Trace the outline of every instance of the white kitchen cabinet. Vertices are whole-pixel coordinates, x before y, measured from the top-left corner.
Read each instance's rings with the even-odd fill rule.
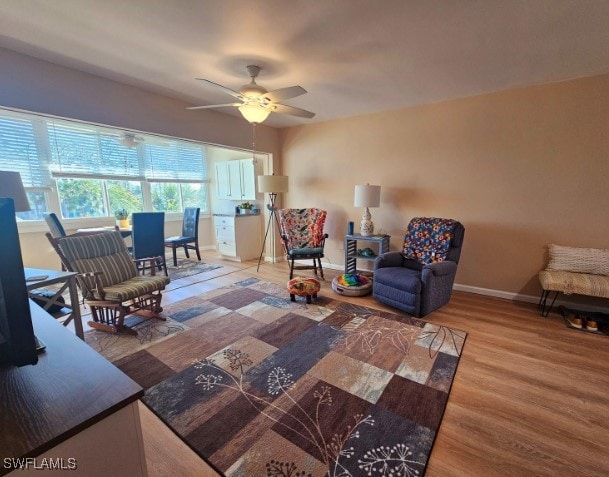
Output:
[[[256,200],[256,189],[255,182],[256,178],[255,173],[255,165],[252,159],[246,159],[244,160],[240,160],[241,179],[241,184],[242,200]]]
[[[222,257],[238,261],[244,261],[254,259],[260,255],[261,247],[260,235],[261,237],[260,215],[227,216],[221,215],[214,215],[214,223],[216,231],[216,239],[217,251]]]
[[[256,199],[255,178],[255,166],[251,158],[250,159],[236,160],[220,162],[216,163],[216,170],[217,192],[218,198],[239,201],[250,201]]]
[[[219,162],[215,164],[216,174],[216,181],[217,195],[219,199],[231,199],[231,195],[230,180],[229,175],[228,162]]]

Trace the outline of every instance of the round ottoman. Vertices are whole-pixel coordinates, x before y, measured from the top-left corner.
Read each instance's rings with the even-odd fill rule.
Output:
[[[290,295],[291,301],[295,301],[295,296],[304,296],[307,303],[311,303],[311,297],[317,298],[317,294],[320,290],[321,287],[319,281],[313,278],[295,277],[287,282],[287,290]]]
[[[332,284],[332,289],[338,294],[346,296],[363,296],[371,292],[372,288],[372,280],[362,275],[356,274],[343,274],[333,279]]]

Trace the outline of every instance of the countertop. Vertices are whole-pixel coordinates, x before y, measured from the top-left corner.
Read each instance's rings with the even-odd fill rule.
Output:
[[[236,217],[236,218],[240,217],[257,216],[262,215],[259,213],[242,214],[228,213],[214,213],[211,215],[221,217]]]

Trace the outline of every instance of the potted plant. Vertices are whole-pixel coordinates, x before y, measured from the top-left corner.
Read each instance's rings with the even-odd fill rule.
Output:
[[[241,213],[246,214],[247,214],[251,213],[251,209],[255,206],[251,203],[246,201],[246,202],[241,203],[239,207],[241,211]]]
[[[129,226],[129,220],[128,222],[129,212],[125,209],[124,208],[115,211],[115,216],[117,220],[117,225],[121,228],[128,228]]]

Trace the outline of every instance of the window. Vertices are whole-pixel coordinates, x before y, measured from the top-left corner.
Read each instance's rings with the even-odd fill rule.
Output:
[[[204,166],[205,162],[201,148],[187,143],[162,143],[144,145],[145,151],[146,177],[151,186],[153,211],[179,212],[190,206],[198,206],[207,211],[207,195],[204,180],[206,176]]]
[[[19,220],[42,220],[44,213],[51,210],[50,204],[58,204],[58,211],[64,219],[114,216],[114,211],[125,208],[130,212],[149,210],[180,213],[187,206],[198,206],[204,212],[208,212],[206,160],[206,146],[193,142],[138,133],[139,143],[136,147],[126,147],[121,141],[124,131],[119,129],[5,110],[0,109],[0,169],[20,172],[32,210],[18,214]]]
[[[131,212],[139,212],[144,210],[143,203],[143,198],[141,182],[129,181],[110,181],[105,181],[109,205],[109,210],[111,214],[120,209],[125,209]]]
[[[60,201],[61,211],[61,217],[66,218],[103,217],[108,215],[104,200],[103,187],[103,183],[101,180],[89,179],[77,179],[63,178],[57,180],[57,187]]]
[[[88,179],[79,179],[61,178],[57,180],[57,185],[62,217],[67,218],[102,217],[113,215],[117,209],[125,209],[131,212],[143,211],[143,200],[141,182]]]
[[[207,210],[207,204],[204,184],[172,183],[153,183],[151,186],[153,209],[155,211],[177,212],[183,211],[185,207],[200,207],[203,209],[202,203]]]
[[[0,169],[10,171],[19,172],[31,206],[31,211],[17,213],[17,217],[23,220],[42,220],[44,212],[48,211],[47,200],[47,194],[50,190],[51,181],[48,169],[41,160],[41,146],[35,131],[39,129],[40,123],[18,114],[8,116],[0,114]]]

